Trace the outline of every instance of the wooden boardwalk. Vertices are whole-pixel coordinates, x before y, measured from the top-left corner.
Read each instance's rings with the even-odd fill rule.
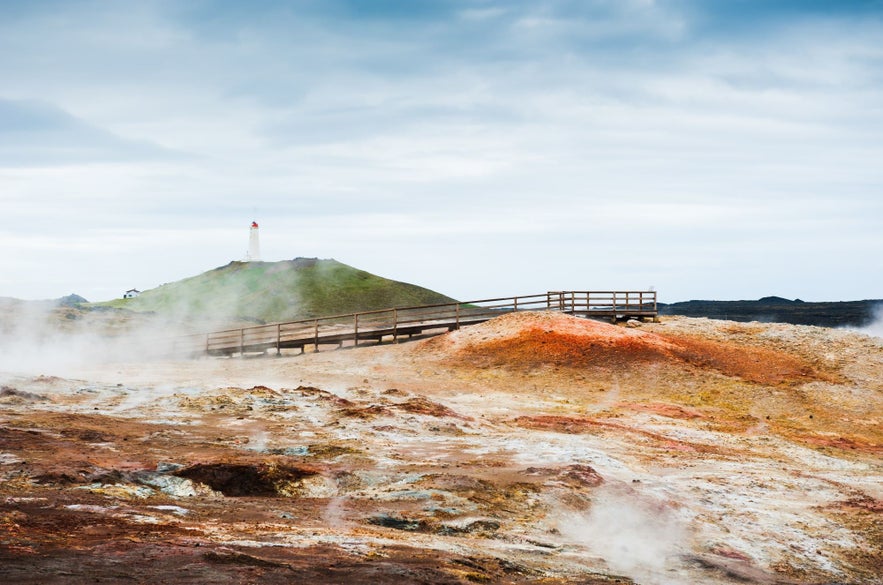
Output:
[[[487,321],[503,314],[520,311],[555,311],[578,316],[616,321],[634,318],[642,319],[658,317],[656,291],[551,291],[541,294],[378,310],[240,328],[186,336],[176,339],[173,350],[175,354],[222,356],[261,354],[273,351],[280,356],[283,349],[296,349],[302,352],[311,345],[317,352],[321,346],[358,345],[362,342],[373,341],[381,343],[385,337],[395,341],[402,337],[440,333]]]

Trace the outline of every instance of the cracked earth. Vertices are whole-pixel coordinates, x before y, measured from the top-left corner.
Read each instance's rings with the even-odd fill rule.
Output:
[[[765,584],[880,583],[883,555],[883,340],[854,333],[822,328],[673,317],[626,328],[558,314],[521,313],[423,340],[273,357],[103,363],[38,373],[10,371],[0,375],[0,581],[7,583],[516,583]]]

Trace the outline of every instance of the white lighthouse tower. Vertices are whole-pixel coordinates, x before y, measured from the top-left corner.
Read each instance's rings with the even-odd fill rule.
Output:
[[[260,261],[259,227],[257,222],[253,221],[250,228],[249,245],[246,257],[246,261],[250,262],[253,261]]]

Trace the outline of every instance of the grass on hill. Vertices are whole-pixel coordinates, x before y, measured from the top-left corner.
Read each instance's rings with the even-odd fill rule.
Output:
[[[193,320],[269,322],[286,321],[396,307],[451,302],[451,298],[425,288],[380,277],[333,260],[298,258],[290,261],[274,262],[234,262],[199,275],[146,291],[134,299],[120,299],[98,304],[138,312],[151,312],[185,321]]]

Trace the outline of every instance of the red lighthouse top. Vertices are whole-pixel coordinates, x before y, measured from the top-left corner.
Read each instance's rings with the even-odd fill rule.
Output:
[[[251,228],[257,228],[259,227],[257,222],[255,221],[253,221],[251,225]]]

